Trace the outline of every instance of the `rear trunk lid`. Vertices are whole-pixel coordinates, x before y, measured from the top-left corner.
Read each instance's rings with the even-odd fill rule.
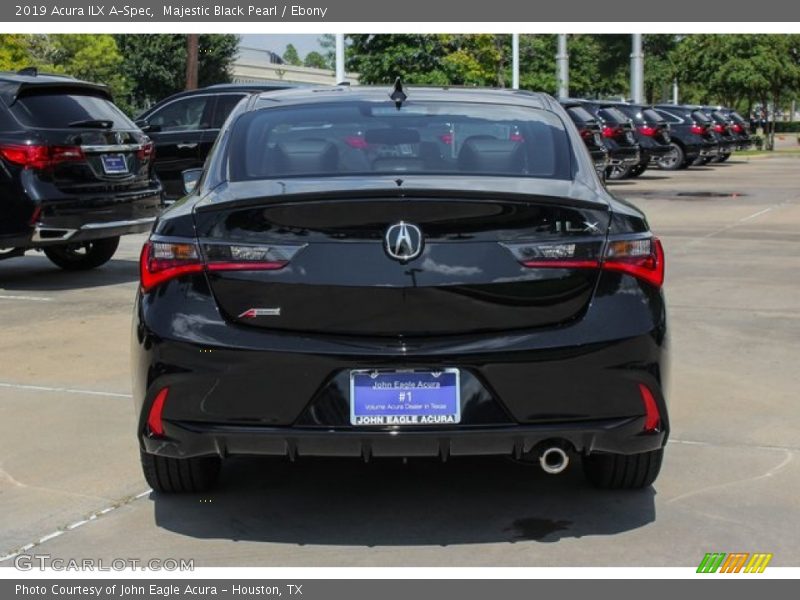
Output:
[[[149,140],[111,101],[107,94],[94,86],[81,87],[69,84],[62,89],[53,85],[25,87],[12,101],[9,110],[19,123],[29,131],[35,132],[37,143],[41,145],[39,164],[34,167],[42,179],[53,184],[62,192],[68,194],[98,194],[131,191],[148,187],[151,183],[152,154],[153,148]]]
[[[540,187],[541,193],[482,191],[465,180],[447,191],[398,180],[387,186],[361,181],[359,186],[322,193],[302,190],[325,189],[325,184],[304,182],[259,184],[228,184],[232,200],[199,207],[195,215],[198,237],[205,256],[219,251],[219,247],[269,247],[292,258],[287,265],[277,270],[208,271],[208,278],[216,300],[226,318],[241,325],[277,331],[379,336],[422,336],[510,330],[550,326],[579,318],[590,302],[599,271],[592,268],[532,268],[522,265],[520,257],[566,245],[578,253],[600,251],[609,221],[608,206],[597,201],[571,199],[567,190],[576,187],[568,182],[527,183],[528,190]],[[419,255],[406,261],[391,257],[401,236],[400,223],[418,228],[421,238],[408,228],[410,246],[419,245]],[[264,191],[273,191],[281,184],[295,187],[277,197]]]

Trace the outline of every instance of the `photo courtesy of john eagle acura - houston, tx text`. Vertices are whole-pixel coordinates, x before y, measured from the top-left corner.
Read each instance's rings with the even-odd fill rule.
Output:
[[[213,486],[226,456],[246,455],[351,457],[361,459],[502,455],[534,463],[553,475],[580,461],[588,481],[601,488],[631,489],[649,486],[658,475],[669,430],[665,393],[667,345],[663,249],[639,210],[607,192],[580,135],[564,108],[549,95],[519,91],[404,87],[398,79],[394,86],[301,88],[249,95],[231,112],[203,169],[184,172],[187,195],[162,213],[142,250],[132,338],[134,390],[142,464],[147,481],[158,492],[200,491]]]

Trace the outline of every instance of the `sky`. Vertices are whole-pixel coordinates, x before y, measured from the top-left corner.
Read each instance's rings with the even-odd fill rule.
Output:
[[[240,34],[241,41],[240,45],[244,47],[250,47],[267,50],[271,50],[279,55],[283,54],[288,44],[293,44],[302,59],[310,51],[320,51],[317,34]]]

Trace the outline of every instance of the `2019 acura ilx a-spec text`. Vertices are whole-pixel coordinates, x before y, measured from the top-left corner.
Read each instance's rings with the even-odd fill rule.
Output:
[[[401,88],[344,87],[256,93],[232,111],[193,190],[161,215],[141,253],[141,283],[136,301],[133,340],[134,384],[142,465],[148,482],[157,492],[200,491],[213,486],[224,458],[237,455],[372,457],[441,457],[503,455],[538,462],[546,472],[557,473],[578,457],[590,482],[603,488],[638,488],[650,485],[658,474],[669,429],[665,400],[666,320],[663,294],[664,254],[641,211],[607,192],[580,136],[563,107],[545,94],[477,89]]]

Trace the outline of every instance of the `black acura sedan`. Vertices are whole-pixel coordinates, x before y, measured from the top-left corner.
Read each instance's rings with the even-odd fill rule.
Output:
[[[669,430],[665,399],[666,315],[663,295],[664,253],[641,211],[607,193],[576,127],[560,104],[545,94],[477,89],[403,89],[399,82],[394,89],[331,87],[254,95],[234,109],[201,175],[186,172],[188,195],[162,213],[142,251],[132,342],[134,389],[142,463],[147,482],[159,492],[202,491],[214,484],[224,458],[236,455],[438,458],[500,454],[539,464],[547,473],[560,473],[578,458],[590,483],[603,488],[642,488],[657,479]]]

